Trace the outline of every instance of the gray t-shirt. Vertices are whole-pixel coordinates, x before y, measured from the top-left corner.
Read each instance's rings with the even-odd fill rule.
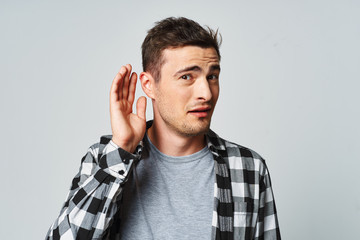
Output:
[[[145,157],[140,161],[125,187],[124,191],[123,206],[121,213],[121,239],[141,240],[152,239],[211,239],[213,206],[214,202],[214,180],[215,180],[213,156],[207,147],[193,154],[187,156],[175,157],[169,156],[162,153],[146,138],[145,142],[146,150]]]

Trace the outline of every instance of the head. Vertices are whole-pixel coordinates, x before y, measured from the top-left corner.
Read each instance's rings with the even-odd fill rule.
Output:
[[[209,128],[211,119],[219,93],[220,56],[219,51],[219,44],[217,40],[217,33],[211,30],[206,30],[197,23],[191,20],[184,18],[168,18],[157,23],[155,27],[150,30],[142,46],[144,71],[140,75],[142,87],[147,96],[152,99],[154,114],[154,124],[160,128],[169,130],[183,136],[198,136],[205,133]]]
[[[205,29],[196,22],[192,20],[182,17],[178,18],[170,17],[156,23],[154,27],[150,29],[142,44],[142,59],[143,71],[151,73],[155,80],[155,81],[159,81],[161,77],[161,68],[164,62],[163,55],[163,50],[170,48],[176,48],[186,46],[197,46],[203,48],[214,48],[220,61],[220,54],[219,47],[222,41],[218,37],[218,31],[215,31],[209,28]]]

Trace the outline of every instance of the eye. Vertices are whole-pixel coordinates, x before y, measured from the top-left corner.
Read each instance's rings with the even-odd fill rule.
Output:
[[[210,80],[217,80],[218,79],[218,75],[214,74],[212,74],[208,76],[207,79]]]
[[[186,75],[182,75],[181,78],[182,79],[187,80],[191,80],[191,75],[189,74],[184,74]]]

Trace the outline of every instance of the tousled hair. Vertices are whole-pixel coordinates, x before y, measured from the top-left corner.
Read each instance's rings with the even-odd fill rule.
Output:
[[[169,17],[156,23],[154,27],[150,29],[142,44],[142,59],[143,71],[149,71],[157,82],[161,78],[160,73],[161,68],[164,62],[162,55],[163,50],[170,48],[174,48],[186,46],[198,46],[203,48],[207,48],[211,47],[215,49],[220,61],[220,56],[219,47],[221,43],[221,36],[216,29],[215,31],[208,27],[205,29],[195,21],[182,17],[177,18],[173,17]]]

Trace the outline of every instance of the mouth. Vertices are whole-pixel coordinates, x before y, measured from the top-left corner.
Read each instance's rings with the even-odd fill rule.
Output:
[[[207,106],[203,106],[205,107],[199,107],[192,109],[189,111],[187,112],[190,114],[197,117],[201,118],[209,116],[209,115],[211,111],[211,107]]]

